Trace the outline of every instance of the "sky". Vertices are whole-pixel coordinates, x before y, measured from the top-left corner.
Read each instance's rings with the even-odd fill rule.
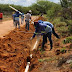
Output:
[[[35,4],[37,0],[0,0],[0,4],[12,4],[24,6],[29,6],[33,4],[34,2]],[[61,0],[47,0],[55,3],[57,3]]]

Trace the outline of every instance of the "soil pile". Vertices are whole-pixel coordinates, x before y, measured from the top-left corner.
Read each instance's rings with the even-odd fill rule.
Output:
[[[26,65],[26,59],[28,55],[29,57],[30,52],[30,48],[29,44],[31,44],[30,39],[30,37],[34,34],[29,34],[23,33],[25,32],[25,29],[25,27],[23,27],[19,30],[16,30],[16,29],[10,32],[8,35],[4,36],[5,37],[1,39],[0,37],[0,72],[20,72],[21,66],[22,64],[24,69]],[[33,32],[34,30],[34,29],[33,25],[30,25],[30,30],[27,32]],[[24,31],[22,32],[20,31]]]

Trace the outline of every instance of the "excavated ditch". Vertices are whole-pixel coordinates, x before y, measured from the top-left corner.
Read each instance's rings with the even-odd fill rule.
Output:
[[[20,30],[16,29],[15,29],[8,34],[9,35],[3,36],[5,38],[0,38],[0,72],[23,72],[25,68],[27,63],[26,60],[27,58],[30,54],[30,48],[32,47],[32,43],[34,43],[35,40],[33,40],[33,42],[30,41],[30,37],[34,34],[30,33],[32,34],[28,33],[30,34],[27,33],[27,34],[23,32],[20,31],[25,31],[25,26],[23,26],[23,28],[22,26]],[[34,27],[31,23],[30,28],[30,30],[28,31],[25,32],[34,32]],[[36,21],[40,19],[41,19],[41,17],[35,20],[33,21]]]

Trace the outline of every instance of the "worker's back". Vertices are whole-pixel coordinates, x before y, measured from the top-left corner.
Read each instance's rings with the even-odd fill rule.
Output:
[[[26,19],[24,20],[29,20],[31,18],[31,14],[27,13],[25,16]]]

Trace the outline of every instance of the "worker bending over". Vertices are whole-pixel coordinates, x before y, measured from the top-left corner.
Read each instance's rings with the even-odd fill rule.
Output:
[[[38,20],[38,23],[40,23],[48,25],[52,28],[52,33],[55,35],[53,36],[57,36],[55,37],[59,39],[60,38],[56,32],[55,33],[54,27],[52,23],[46,21]]]
[[[46,42],[47,44],[47,36],[50,42],[50,50],[52,50],[53,45],[51,37],[52,33],[52,28],[50,26],[43,23],[38,23],[38,21],[37,21],[35,22],[34,23],[35,29],[35,33],[34,34],[31,38],[31,40],[36,36],[34,35],[39,34],[43,36],[42,48],[40,49],[44,51],[44,46]]]

